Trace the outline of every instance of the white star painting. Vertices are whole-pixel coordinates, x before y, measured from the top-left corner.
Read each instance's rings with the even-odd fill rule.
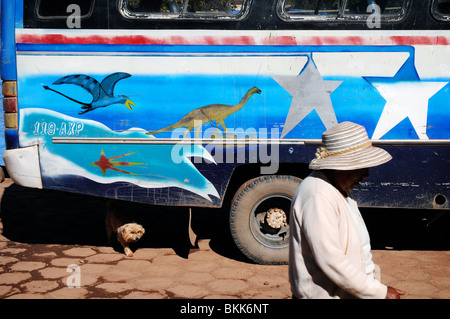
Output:
[[[371,82],[386,101],[385,105],[373,135],[371,139],[380,139],[403,120],[408,117],[416,132],[420,139],[428,139],[427,132],[427,126],[428,104],[429,99],[445,86],[448,82],[407,81],[406,81],[404,82]]]
[[[315,110],[327,129],[337,124],[337,120],[331,100],[330,95],[343,81],[324,81],[313,62],[309,61],[304,70],[297,76],[272,76],[272,78],[286,90],[293,98],[285,123],[281,136],[282,139],[285,136],[311,112]]]

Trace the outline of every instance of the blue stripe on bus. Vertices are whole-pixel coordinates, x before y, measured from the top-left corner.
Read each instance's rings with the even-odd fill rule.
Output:
[[[82,52],[97,53],[159,53],[163,54],[170,53],[209,53],[213,54],[236,53],[241,53],[246,55],[260,53],[271,53],[284,55],[294,53],[317,52],[347,52],[350,50],[354,52],[414,52],[414,48],[410,46],[364,46],[356,45],[334,46],[265,46],[256,45],[254,46],[226,45],[222,46],[188,45],[131,45],[97,44],[36,44],[20,43],[16,45],[19,52],[59,52],[63,53],[65,52],[78,54]]]

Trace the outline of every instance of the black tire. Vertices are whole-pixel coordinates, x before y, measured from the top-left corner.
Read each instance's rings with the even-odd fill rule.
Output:
[[[285,175],[270,175],[263,176],[250,180],[240,187],[233,199],[230,211],[230,226],[233,239],[240,251],[251,260],[259,264],[273,265],[276,264],[287,264],[289,257],[289,211],[292,198],[298,186],[302,180],[296,177]],[[265,220],[266,212],[275,208],[284,212],[287,224],[279,228],[274,228],[268,227],[267,223],[261,220]]]

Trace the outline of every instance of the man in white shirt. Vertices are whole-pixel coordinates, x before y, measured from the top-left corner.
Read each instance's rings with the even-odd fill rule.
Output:
[[[387,162],[392,158],[386,151],[372,146],[364,127],[350,122],[343,122],[323,133],[322,138],[323,147],[319,148],[315,159],[309,164],[313,171],[300,185],[293,198],[290,217],[290,241],[289,276],[293,298],[377,298],[398,299],[404,292],[395,288],[385,286],[376,279],[375,268],[370,250],[370,238],[356,202],[347,194],[369,175],[369,169]]]

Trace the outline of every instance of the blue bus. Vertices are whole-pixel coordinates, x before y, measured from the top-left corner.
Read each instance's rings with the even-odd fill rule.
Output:
[[[369,179],[353,192],[360,206],[449,210],[450,183],[450,0],[125,0],[2,0],[1,68],[6,149],[3,156],[9,176],[19,185],[87,194],[111,199],[161,205],[203,207],[228,209],[231,234],[240,250],[254,262],[265,264],[286,263],[288,258],[289,210],[291,199],[298,185],[309,173],[308,166],[321,142],[321,133],[340,122],[351,121],[365,126],[373,144],[385,148],[395,159],[372,171]]]

